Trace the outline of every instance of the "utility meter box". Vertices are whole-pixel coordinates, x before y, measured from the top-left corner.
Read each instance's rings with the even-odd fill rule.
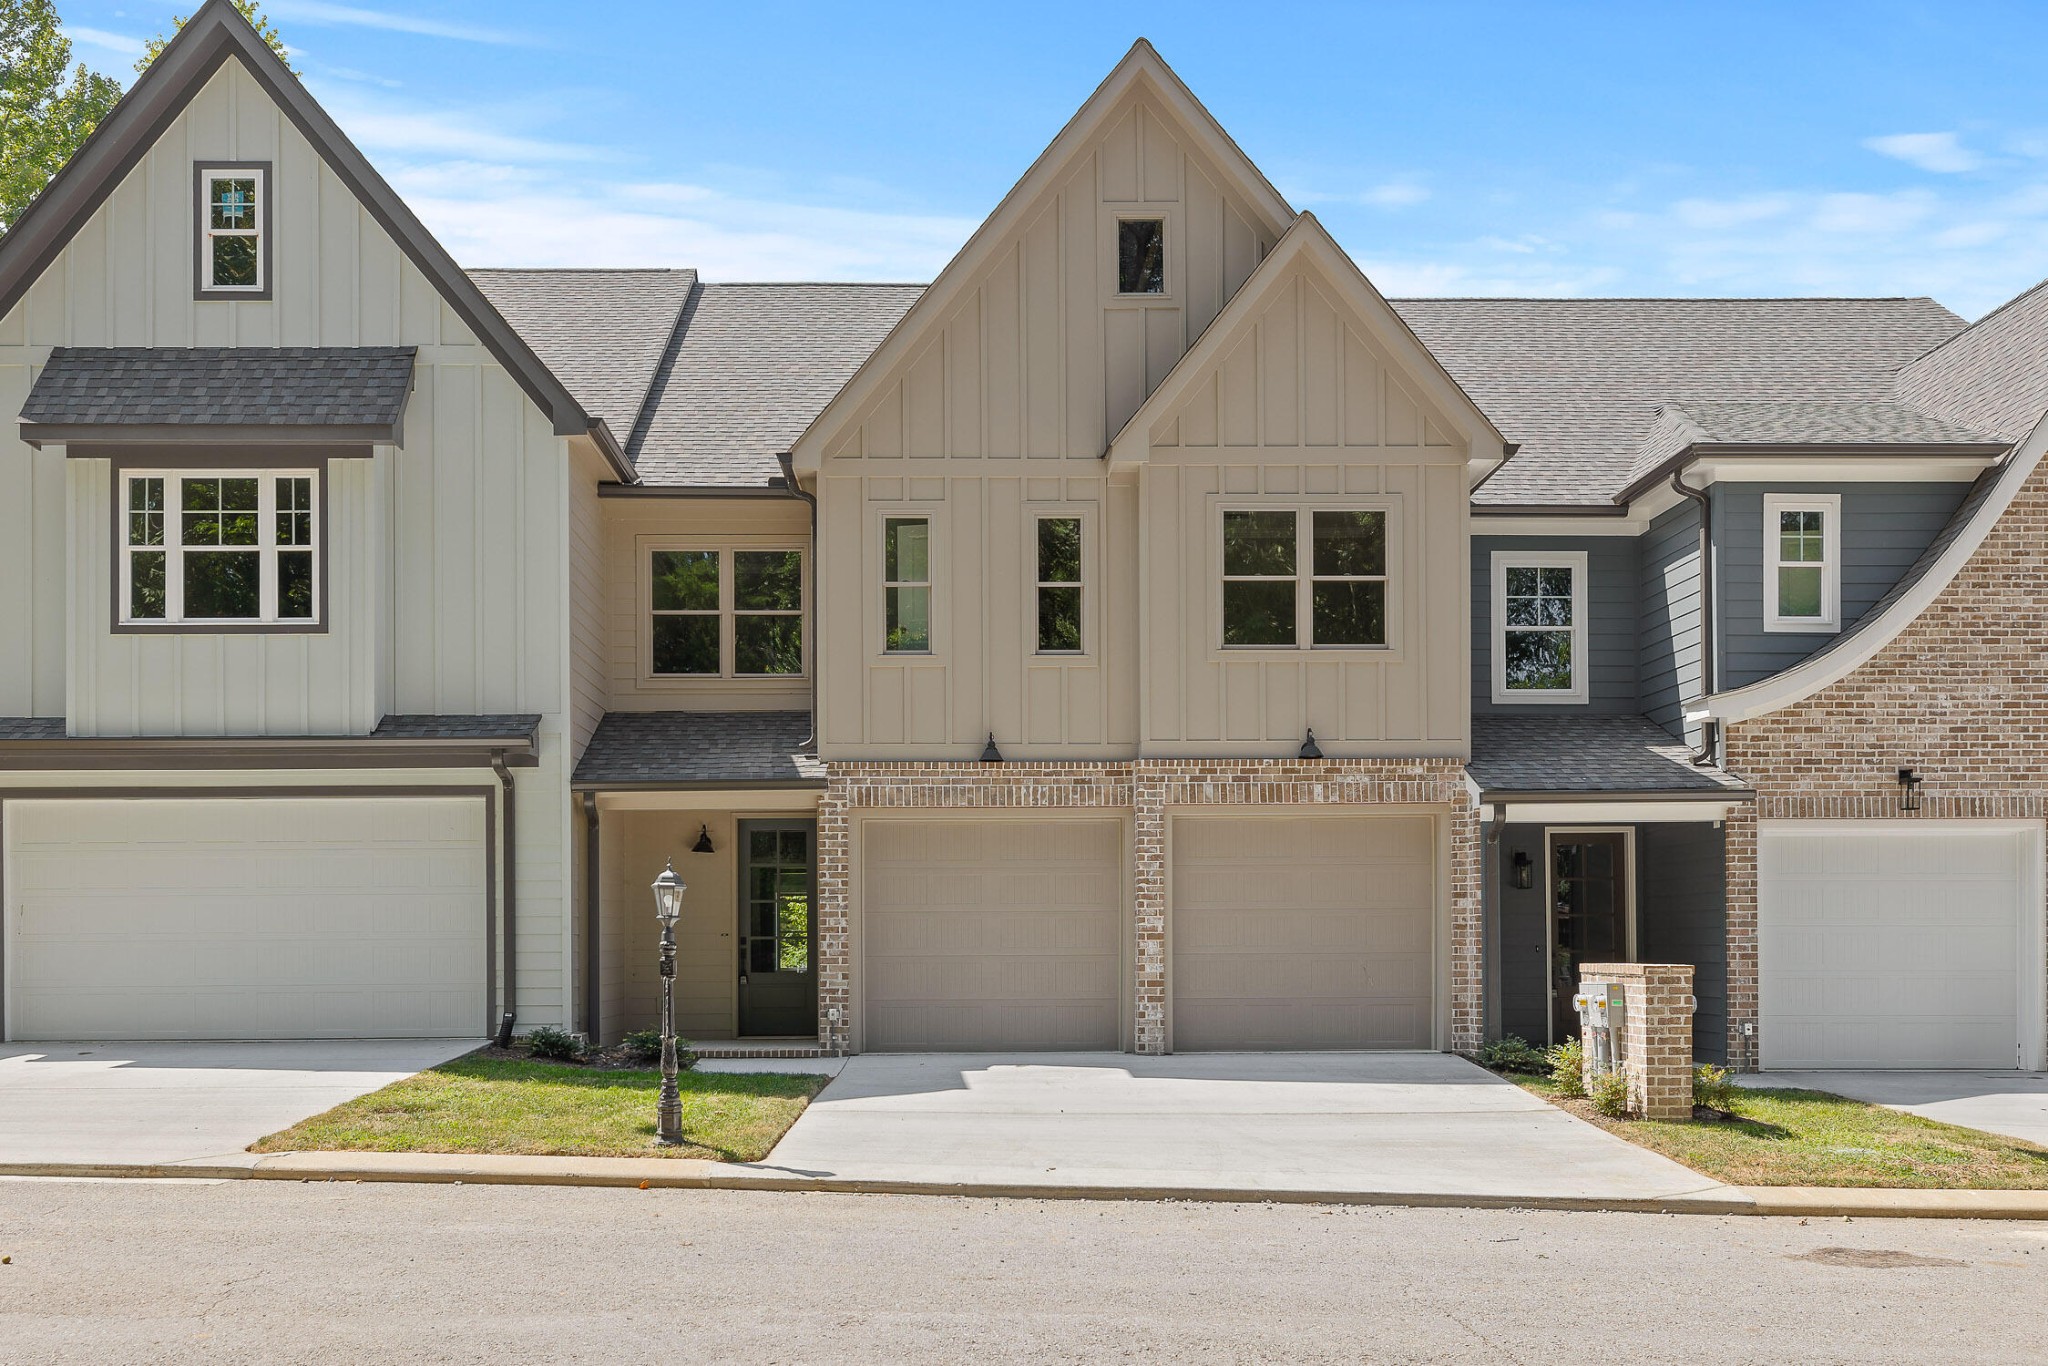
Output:
[[[1620,1027],[1625,1012],[1623,988],[1617,984],[1595,984],[1574,997],[1574,1005],[1581,1017],[1584,1027],[1592,1029],[1615,1029]]]

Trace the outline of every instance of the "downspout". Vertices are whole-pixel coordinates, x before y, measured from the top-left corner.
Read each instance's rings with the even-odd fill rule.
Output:
[[[516,981],[517,959],[516,936],[516,813],[512,772],[506,764],[504,749],[493,749],[490,764],[501,782],[503,845],[502,859],[504,871],[500,904],[504,970],[503,1005],[496,1040],[499,1047],[509,1047],[516,1019]]]
[[[599,814],[595,792],[586,791],[581,794],[582,807],[586,823],[585,876],[586,923],[585,932],[585,973],[584,994],[587,1016],[586,1030],[592,1047],[602,1047],[600,995],[601,910],[600,837]]]
[[[819,514],[817,497],[801,488],[794,471],[792,451],[784,451],[777,454],[786,486],[792,494],[808,504],[810,523],[810,558],[812,586],[809,616],[804,625],[811,649],[809,732],[799,747],[801,752],[811,752],[817,744],[819,680],[822,669],[822,635],[816,624],[816,605],[820,590],[820,564],[817,550]]]
[[[1701,570],[1701,610],[1702,684],[1704,696],[1712,696],[1719,691],[1719,667],[1714,628],[1715,612],[1714,572],[1712,561],[1712,532],[1711,501],[1703,490],[1690,487],[1683,482],[1682,471],[1674,471],[1669,482],[1673,491],[1695,503],[1699,510],[1699,551]],[[1696,766],[1714,763],[1718,742],[1718,722],[1710,718],[1702,722],[1701,744],[1690,752]]]

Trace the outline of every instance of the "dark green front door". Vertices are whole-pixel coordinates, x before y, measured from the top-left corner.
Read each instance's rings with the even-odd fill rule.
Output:
[[[814,947],[814,822],[759,820],[740,822],[741,862],[739,921],[739,1033],[743,1036],[815,1036],[817,1029]]]

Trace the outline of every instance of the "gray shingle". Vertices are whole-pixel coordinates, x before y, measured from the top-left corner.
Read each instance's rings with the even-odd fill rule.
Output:
[[[1911,299],[1396,299],[1391,304],[1501,430],[1522,448],[1474,495],[1476,505],[1608,506],[1624,486],[1663,403],[1799,400],[1833,403],[1895,402],[1894,372],[1960,331],[1963,321],[1930,299]]]
[[[66,739],[67,724],[64,718],[38,718],[0,717],[0,741],[41,740]]]
[[[781,475],[778,460],[901,318],[924,289],[921,285],[859,284],[716,284],[700,286],[690,303],[680,340],[656,381],[650,407],[629,450],[642,480],[650,485],[764,488]]]
[[[1467,770],[1485,793],[1726,793],[1739,797],[1748,791],[1740,781],[1718,768],[1694,765],[1685,744],[1645,718],[1633,715],[1515,716],[1473,716],[1473,755]]]
[[[798,751],[812,730],[807,712],[611,712],[601,720],[576,770],[574,784],[587,787],[650,785],[781,784],[822,787],[826,773],[822,761]]]
[[[2048,408],[2048,281],[2021,294],[1904,368],[1899,377],[1900,396],[1955,420],[1989,431],[2015,443],[2028,434]]]
[[[1822,402],[1801,400],[1717,401],[1664,404],[1630,468],[1630,482],[1643,478],[1668,460],[1694,445],[1751,446],[1839,446],[1863,449],[1891,444],[1916,447],[1974,445],[1996,448],[2007,444],[1993,433],[1979,431],[1900,401]]]
[[[217,425],[250,426],[393,426],[400,420],[412,384],[413,347],[193,347],[57,347],[38,377],[20,413],[22,422],[55,426]]]
[[[478,269],[466,273],[590,415],[604,419],[621,446],[628,440],[697,278],[694,269]]]
[[[373,739],[426,740],[513,739],[532,742],[542,717],[533,714],[471,715],[398,714],[384,716],[372,733]]]

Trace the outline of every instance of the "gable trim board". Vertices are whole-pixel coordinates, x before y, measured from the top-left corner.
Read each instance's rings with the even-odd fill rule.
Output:
[[[227,0],[206,0],[0,242],[0,317],[10,312],[209,80],[229,60],[239,61],[331,168],[551,422],[556,436],[590,436],[622,482],[634,482],[635,474],[617,440],[602,421],[590,417],[300,83]]]
[[[844,385],[791,446],[792,468],[799,478],[815,479],[830,440],[858,419],[878,391],[935,327],[943,324],[968,289],[1046,191],[1056,184],[1133,91],[1141,89],[1161,102],[1264,221],[1260,225],[1278,240],[1298,215],[1145,39],[1139,39]]]

